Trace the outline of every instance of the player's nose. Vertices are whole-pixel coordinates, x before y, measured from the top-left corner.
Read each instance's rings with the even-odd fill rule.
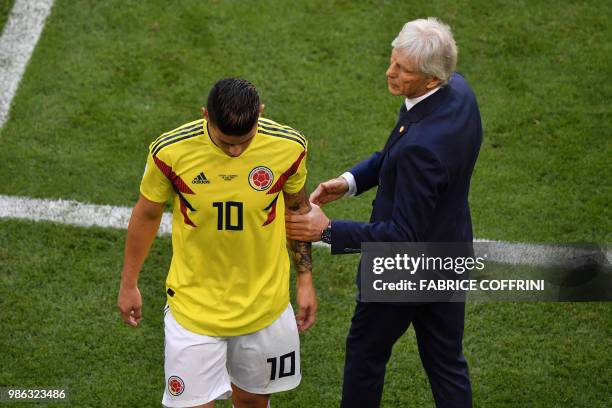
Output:
[[[228,154],[233,157],[238,157],[244,150],[245,149],[241,146],[239,145],[235,145],[233,146],[229,146],[228,149]]]

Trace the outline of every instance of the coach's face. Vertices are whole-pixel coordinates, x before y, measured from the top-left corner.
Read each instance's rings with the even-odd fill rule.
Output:
[[[413,59],[403,51],[394,48],[391,55],[389,67],[386,72],[389,92],[397,96],[404,96],[408,98],[415,98],[428,92],[440,84],[440,79],[428,77],[419,72]]]

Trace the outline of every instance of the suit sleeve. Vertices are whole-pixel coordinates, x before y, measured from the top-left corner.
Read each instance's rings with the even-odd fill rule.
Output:
[[[380,170],[382,156],[381,152],[375,152],[368,158],[359,163],[349,170],[349,171],[355,178],[357,190],[355,195],[358,195],[378,185],[378,181]]]
[[[447,172],[435,155],[430,151],[420,146],[409,146],[402,151],[398,163],[395,189],[396,197],[391,219],[371,223],[337,220],[332,221],[332,253],[336,254],[340,253],[353,252],[361,247],[361,242],[420,242],[431,221],[438,198],[448,184],[448,177]]]

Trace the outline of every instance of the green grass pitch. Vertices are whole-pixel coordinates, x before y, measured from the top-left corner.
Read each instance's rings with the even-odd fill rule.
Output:
[[[2,32],[2,28],[3,29],[13,4],[13,0],[0,0],[0,32]]]
[[[73,199],[94,203],[130,206],[136,201],[148,143],[160,133],[197,117],[210,86],[223,76],[243,76],[258,86],[269,117],[303,131],[309,140],[309,188],[338,173],[383,145],[402,101],[387,94],[384,75],[392,41],[404,22],[418,17],[438,16],[453,28],[460,52],[459,69],[474,87],[481,107],[485,138],[472,182],[471,205],[476,237],[523,242],[608,242],[612,239],[611,104],[612,6],[607,2],[494,1],[304,1],[297,4],[281,1],[123,1],[57,0],[15,98],[9,120],[0,131],[0,194]],[[163,283],[170,256],[170,239],[158,239],[140,277],[145,304],[143,325],[137,331],[122,325],[115,306],[125,232],[97,228],[87,229],[0,219],[0,387],[68,387],[72,406],[158,406],[163,388]],[[464,345],[471,372],[476,407],[607,407],[612,405],[612,304],[608,303],[468,303]],[[353,308],[356,256],[331,257],[324,249],[314,250],[314,264],[320,307],[317,325],[302,337],[303,382],[297,390],[273,397],[274,407],[329,407],[338,406],[346,334]],[[382,407],[432,407],[433,403],[411,331],[396,345],[388,371]],[[331,217],[367,219],[372,193],[328,206]],[[0,28],[9,12],[11,1],[0,1]]]

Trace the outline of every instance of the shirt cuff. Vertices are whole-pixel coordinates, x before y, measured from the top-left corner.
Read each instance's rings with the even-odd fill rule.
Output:
[[[349,187],[347,192],[345,193],[344,197],[356,196],[357,188],[355,179],[352,173],[348,172],[344,172],[340,177],[344,178],[347,182]]]

